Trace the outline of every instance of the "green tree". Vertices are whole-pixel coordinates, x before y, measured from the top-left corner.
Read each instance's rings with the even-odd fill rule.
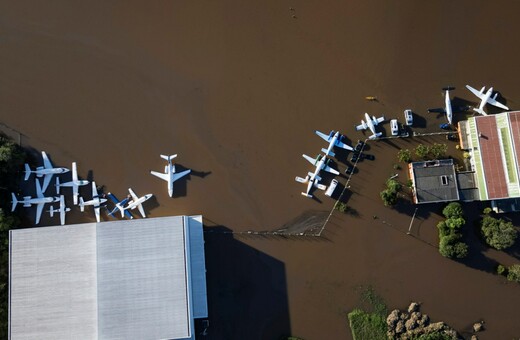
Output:
[[[434,159],[444,158],[446,155],[448,147],[446,144],[439,144],[435,143],[429,148],[429,152]]]
[[[463,216],[463,210],[461,204],[457,202],[451,202],[444,208],[442,212],[444,216],[448,219],[453,218],[458,218]]]
[[[419,158],[423,159],[427,159],[430,152],[430,148],[428,146],[421,144],[419,144],[415,149],[415,153]]]
[[[445,221],[440,221],[437,225],[438,231],[439,229],[439,234],[440,238],[441,238],[448,235],[454,231],[448,227]]]
[[[510,281],[520,282],[520,264],[515,264],[511,266],[508,269],[507,279]]]
[[[449,258],[463,258],[467,256],[468,252],[468,247],[465,243],[458,241],[461,239],[461,235],[457,233],[452,233],[448,235],[441,237],[439,245],[439,251],[442,256]]]
[[[497,274],[502,275],[506,275],[507,273],[507,268],[504,266],[500,264],[497,267]]]
[[[387,189],[391,191],[396,193],[400,191],[402,187],[402,186],[399,182],[394,179],[388,179],[386,185],[387,183]]]
[[[397,202],[397,193],[388,189],[384,189],[380,194],[381,198],[382,199],[385,206],[392,206],[396,204]]]
[[[498,250],[502,250],[512,246],[514,244],[517,237],[517,232],[511,222],[508,222],[502,219],[496,219],[488,215],[485,215],[481,223],[481,231],[485,241],[489,245],[494,248]]]
[[[448,218],[445,222],[448,227],[453,230],[457,230],[461,228],[465,223],[465,222],[464,218],[460,217],[453,217],[452,218]]]
[[[398,151],[397,156],[399,161],[402,162],[406,163],[410,163],[412,159],[411,155],[411,151],[408,149],[402,149]]]

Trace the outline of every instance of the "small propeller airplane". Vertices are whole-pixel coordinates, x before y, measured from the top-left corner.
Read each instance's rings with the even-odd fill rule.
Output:
[[[168,185],[168,193],[171,198],[173,194],[173,183],[191,172],[190,169],[183,171],[179,173],[176,173],[175,165],[172,164],[172,160],[177,157],[177,154],[174,155],[167,156],[165,155],[160,155],[160,157],[164,159],[169,163],[165,167],[164,173],[160,173],[155,171],[150,171],[151,174],[163,180],[167,181]]]
[[[488,104],[501,108],[505,110],[510,110],[507,106],[501,103],[496,100],[498,93],[493,96],[493,87],[490,87],[485,93],[485,86],[479,91],[472,87],[466,84],[466,88],[472,92],[476,96],[482,100],[478,108],[473,108],[473,110],[483,115],[488,115],[484,110],[485,105]]]
[[[327,149],[323,148],[320,150],[325,153],[326,156],[335,157],[335,153],[331,150],[335,147],[339,147],[347,150],[354,151],[354,149],[346,144],[340,141],[340,136],[339,131],[335,132],[335,134],[332,130],[328,136],[320,131],[316,130],[315,133],[324,140],[329,143]]]
[[[128,188],[129,192],[131,196],[132,200],[128,202],[128,204],[126,207],[120,208],[121,213],[121,217],[124,217],[124,212],[125,210],[138,208],[138,209],[141,214],[143,218],[147,218],[143,207],[142,204],[153,196],[153,194],[147,194],[143,196],[139,197],[137,196],[131,188]]]
[[[442,113],[446,114],[446,117],[449,124],[452,124],[453,114],[453,112],[449,95],[449,91],[456,89],[453,87],[444,87],[443,89],[445,92],[445,107],[443,108],[429,108],[428,111],[430,113]]]
[[[381,136],[383,134],[380,132],[376,133],[375,126],[378,126],[377,125],[385,120],[384,116],[377,118],[374,116],[370,117],[367,112],[366,114],[365,112],[365,120],[361,120],[361,124],[357,126],[356,125],[356,130],[366,130],[368,127],[372,133],[371,137],[370,135],[368,139],[375,139]]]
[[[81,196],[79,198],[79,204],[81,212],[84,212],[84,207],[89,205],[93,206],[97,222],[100,223],[100,208],[103,203],[107,202],[107,198],[101,198],[98,194],[95,182],[93,180],[92,185],[92,200],[86,201],[85,202]]]
[[[23,204],[23,207],[30,207],[33,205],[37,205],[35,225],[39,223],[44,206],[47,203],[51,203],[59,201],[61,199],[58,197],[45,197],[43,194],[42,189],[38,180],[35,180],[36,186],[36,197],[24,196],[23,200],[19,201],[14,193],[12,193],[12,208],[11,212],[15,210],[18,203]]]
[[[29,165],[25,162],[25,175],[24,180],[27,181],[33,172],[38,177],[44,177],[42,191],[45,192],[51,180],[53,175],[63,174],[70,171],[69,169],[62,167],[54,168],[52,164],[45,151],[42,150],[43,166],[37,167],[36,170],[31,170]]]
[[[49,211],[48,212],[50,213],[50,217],[53,217],[55,212],[60,214],[60,221],[61,225],[64,225],[65,223],[65,217],[66,213],[70,211],[71,209],[65,206],[65,204],[64,195],[60,195],[60,200],[59,198],[60,203],[60,207],[57,209],[55,209],[52,205]]]
[[[78,193],[79,186],[83,186],[89,184],[89,180],[80,180],[78,179],[77,168],[76,162],[72,162],[72,181],[63,183],[60,184],[59,179],[60,178],[56,178],[56,190],[57,194],[60,194],[60,187],[72,187],[73,193],[73,199],[74,205],[78,205],[78,201],[79,191]]]
[[[315,166],[314,173],[309,171],[307,175],[304,179],[296,175],[295,179],[297,182],[307,184],[307,191],[300,194],[309,198],[313,197],[310,193],[313,186],[321,190],[325,190],[326,186],[318,183],[321,181],[321,177],[319,175],[320,171],[323,170],[339,176],[339,172],[327,165],[328,161],[325,156],[319,155],[314,159],[311,157],[304,154],[302,156],[308,161]]]

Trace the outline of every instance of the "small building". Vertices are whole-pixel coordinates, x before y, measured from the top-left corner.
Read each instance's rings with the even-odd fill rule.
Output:
[[[471,170],[474,174],[478,194],[473,198],[483,201],[491,201],[491,205],[496,208],[496,212],[520,210],[518,202],[520,195],[520,172],[519,168],[520,152],[520,110],[492,115],[471,117],[467,120],[459,122],[460,148],[466,151],[470,162]]]
[[[194,319],[207,318],[208,314],[202,216],[178,216],[172,217],[153,218],[10,230],[9,267],[9,339],[195,339]]]
[[[452,159],[446,159],[444,160],[438,160],[418,162],[413,162],[409,164],[409,176],[412,182],[414,203],[418,204],[457,201],[460,199],[454,164]]]

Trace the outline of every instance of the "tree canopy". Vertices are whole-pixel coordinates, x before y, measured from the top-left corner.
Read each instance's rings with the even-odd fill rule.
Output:
[[[498,250],[502,250],[511,247],[515,243],[517,236],[517,232],[511,222],[506,221],[502,219],[497,219],[488,215],[483,218],[481,225],[481,229],[482,235],[486,243],[490,246]]]

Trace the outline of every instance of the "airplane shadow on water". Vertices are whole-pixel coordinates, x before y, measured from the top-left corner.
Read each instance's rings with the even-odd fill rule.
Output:
[[[186,176],[174,182],[173,198],[183,197],[187,195],[187,188],[188,184],[187,182],[191,180],[192,176],[203,178],[213,173],[210,171],[208,172],[195,170],[190,168],[188,168],[179,163],[175,163],[175,167],[176,173],[179,173],[186,170],[191,169],[191,172]]]
[[[286,271],[284,263],[236,239],[229,228],[222,226],[213,226],[209,227],[205,225],[204,230],[208,303],[210,324],[205,339],[280,339],[289,335],[291,330],[288,302]]]

